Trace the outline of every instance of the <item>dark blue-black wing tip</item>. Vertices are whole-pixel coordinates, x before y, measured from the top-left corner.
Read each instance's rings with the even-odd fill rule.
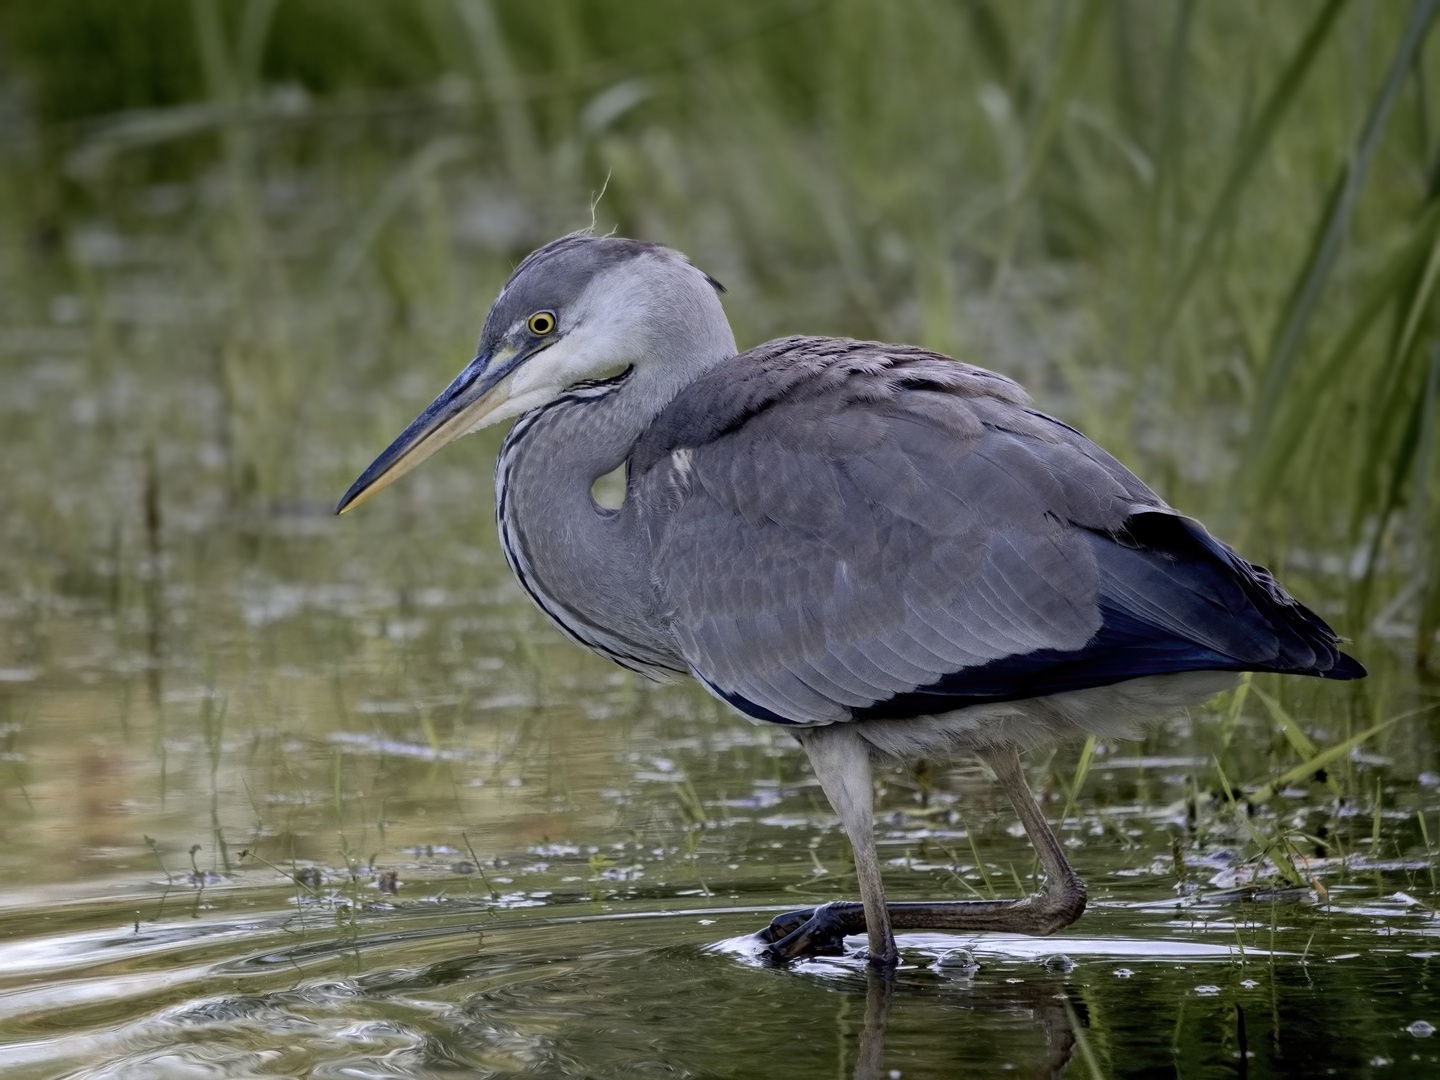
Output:
[[[1368,676],[1368,671],[1359,661],[1344,653],[1337,653],[1337,660],[1328,670],[1316,672],[1321,678],[1340,681],[1358,680]]]
[[[1250,563],[1229,546],[1211,535],[1199,522],[1182,516],[1151,512],[1134,515],[1125,522],[1124,540],[1182,556],[1203,550],[1219,565],[1228,567],[1233,581],[1243,589],[1252,607],[1252,613],[1260,617],[1281,642],[1281,654],[1273,664],[1240,665],[1239,670],[1264,671],[1314,676],[1343,682],[1367,677],[1364,665],[1338,649],[1341,639],[1320,616],[1288,594],[1266,567]]]

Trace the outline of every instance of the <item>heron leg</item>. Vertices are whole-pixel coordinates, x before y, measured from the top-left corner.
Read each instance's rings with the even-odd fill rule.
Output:
[[[981,930],[1043,936],[1057,932],[1077,920],[1086,907],[1086,887],[1070,865],[1023,776],[1014,746],[984,749],[976,754],[990,766],[1014,808],[1041,862],[1045,878],[1039,893],[1021,899],[1003,900],[884,903],[872,830],[872,802],[868,753],[841,740],[848,735],[864,749],[860,736],[838,726],[811,731],[801,740],[854,846],[863,904],[838,902],[782,915],[757,936],[768,945],[766,954],[778,963],[804,955],[835,955],[844,936],[869,930],[871,960],[881,966],[897,962],[892,929],[930,929]]]
[[[802,955],[834,955],[840,953],[845,935],[867,931],[871,964],[893,968],[899,959],[888,915],[873,831],[873,800],[870,747],[854,729],[843,723],[801,730],[796,733],[831,804],[839,816],[853,849],[862,903],[838,902],[779,916],[759,935],[768,945],[767,954],[779,961]]]
[[[1046,878],[1037,894],[1017,900],[894,903],[887,905],[891,923],[897,929],[942,929],[985,930],[1040,936],[1053,934],[1073,923],[1085,910],[1087,899],[1085,885],[1072,869],[1023,776],[1015,746],[1003,746],[977,751],[977,755],[990,766],[1015,809],[1040,862]]]

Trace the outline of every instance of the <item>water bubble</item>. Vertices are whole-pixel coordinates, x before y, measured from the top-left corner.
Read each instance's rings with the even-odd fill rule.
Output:
[[[1068,973],[1076,966],[1074,961],[1064,954],[1054,954],[1043,961],[1044,967],[1049,971],[1063,973]]]
[[[1406,1027],[1405,1030],[1413,1036],[1419,1038],[1426,1038],[1431,1036],[1435,1032],[1436,1028],[1428,1022],[1421,1020],[1417,1020]]]
[[[1195,992],[1201,995],[1210,996],[1215,995],[1220,993],[1220,986],[1206,984],[1195,987]]]
[[[953,949],[939,956],[933,965],[933,969],[944,975],[952,977],[969,977],[979,970],[979,966],[973,955],[965,949]]]
[[[1120,968],[1115,970],[1113,974],[1121,978],[1130,978],[1134,974],[1132,970],[1127,968]]]

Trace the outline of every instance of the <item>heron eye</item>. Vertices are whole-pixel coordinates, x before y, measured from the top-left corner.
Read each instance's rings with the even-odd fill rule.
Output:
[[[537,336],[546,336],[555,330],[557,323],[555,315],[548,311],[541,311],[533,314],[529,317],[527,324],[531,333]]]

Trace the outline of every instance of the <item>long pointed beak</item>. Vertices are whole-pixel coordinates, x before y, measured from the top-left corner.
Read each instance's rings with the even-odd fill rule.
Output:
[[[510,396],[504,382],[520,358],[513,351],[503,350],[493,354],[481,353],[452,382],[356,480],[337,505],[336,514],[342,514],[402,477],[451,441],[482,424],[485,418]]]

